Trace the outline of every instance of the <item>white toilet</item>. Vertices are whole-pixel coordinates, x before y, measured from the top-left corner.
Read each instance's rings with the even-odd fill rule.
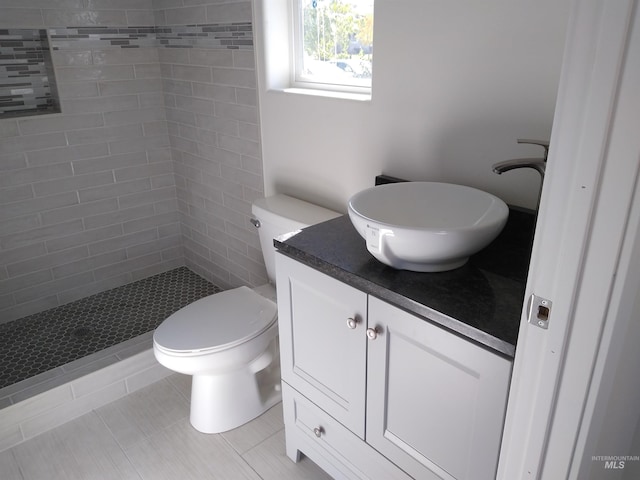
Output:
[[[341,215],[336,212],[284,195],[277,195],[256,201],[252,208],[254,225],[259,226],[259,237],[270,283],[253,289],[244,286],[205,297],[172,314],[155,330],[153,338],[155,356],[159,363],[171,370],[193,376],[192,383],[190,420],[193,427],[204,433],[219,433],[238,427],[258,416],[281,400],[279,357],[277,338],[277,315],[275,287],[275,252],[273,238]]]

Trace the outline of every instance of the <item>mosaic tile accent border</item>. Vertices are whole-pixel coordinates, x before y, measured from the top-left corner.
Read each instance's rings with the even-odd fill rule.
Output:
[[[191,25],[179,26],[157,27],[157,32],[159,44],[165,47],[172,48],[213,48],[242,49],[253,48],[253,31],[251,22],[244,23],[222,24]]]
[[[251,22],[185,25],[155,27],[145,26],[114,27],[104,26],[51,28],[49,32],[52,50],[156,47],[171,48],[246,49],[253,49],[253,30]],[[47,29],[0,29],[0,118],[60,112],[54,73],[50,56]]]
[[[185,266],[81,299],[77,301],[0,325],[0,389],[151,331],[170,315],[184,306],[208,295],[220,292],[220,288],[195,274]]]
[[[130,48],[151,47],[158,46],[168,48],[207,48],[230,49],[244,49],[253,48],[253,31],[251,22],[243,23],[219,24],[184,25],[156,27],[143,26],[135,27],[70,27],[49,29],[54,50],[60,50],[78,48],[107,48],[111,47]]]
[[[55,85],[46,30],[32,29],[0,29],[0,118],[17,115],[30,115],[42,113],[54,113],[59,112]]]
[[[75,48],[103,48],[112,47],[129,48],[152,47],[157,46],[156,28],[147,26],[129,27],[105,27],[94,26],[90,27],[75,27],[53,28],[49,30],[51,38],[52,44],[54,50],[61,50]]]

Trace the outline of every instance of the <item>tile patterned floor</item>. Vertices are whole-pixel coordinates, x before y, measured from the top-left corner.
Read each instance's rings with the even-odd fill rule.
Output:
[[[296,465],[286,457],[281,404],[277,405],[260,417],[237,429],[219,435],[205,435],[194,430],[189,423],[190,377],[174,374],[145,388],[8,450],[0,453],[0,470],[3,480],[65,480],[122,479],[141,480],[186,479],[321,480],[329,480],[329,476],[306,457]]]
[[[184,266],[120,287],[87,297],[83,299],[11,322],[0,324],[0,389],[55,368],[153,330],[169,315],[186,305],[200,298],[222,290],[195,274]]]

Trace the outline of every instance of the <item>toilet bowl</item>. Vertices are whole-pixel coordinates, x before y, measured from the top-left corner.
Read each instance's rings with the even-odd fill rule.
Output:
[[[236,428],[263,413],[281,400],[276,297],[275,290],[275,251],[272,238],[341,215],[330,210],[284,195],[277,195],[256,201],[252,209],[255,218],[251,222],[259,228],[259,235],[270,283],[252,289],[244,286],[205,297],[172,314],[154,331],[153,342],[154,354],[159,363],[171,370],[192,376],[190,421],[194,428],[203,433],[219,433]]]
[[[280,400],[278,371],[255,378],[257,374],[277,362],[277,305],[245,286],[203,298],[178,311],[165,320],[154,332],[154,354],[160,363],[171,370],[193,376],[192,383],[190,421],[195,428],[204,433],[217,433],[229,430],[243,424],[261,414]]]

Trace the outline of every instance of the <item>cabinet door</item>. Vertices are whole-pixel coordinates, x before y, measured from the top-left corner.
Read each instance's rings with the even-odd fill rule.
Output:
[[[511,361],[441,328],[373,297],[369,297],[369,328],[376,328],[379,333],[368,345],[367,400],[366,441],[415,478],[461,480],[495,479],[511,369]]]
[[[366,340],[365,331],[367,302],[366,294],[283,255],[277,254],[276,264],[282,379],[289,384],[360,437],[364,438],[364,419],[366,368]]]

